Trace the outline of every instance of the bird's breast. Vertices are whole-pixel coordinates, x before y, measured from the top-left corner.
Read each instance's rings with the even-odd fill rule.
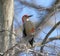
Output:
[[[34,27],[32,22],[29,21],[25,23],[25,27],[26,33],[27,35],[31,35],[32,33],[32,36],[35,31]]]

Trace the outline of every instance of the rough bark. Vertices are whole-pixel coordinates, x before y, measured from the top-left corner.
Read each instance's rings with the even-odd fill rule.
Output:
[[[9,29],[10,32],[11,28],[11,27],[13,19],[13,0],[0,0],[0,30],[2,30],[2,32],[0,32],[0,52],[4,53],[2,52],[5,52],[9,47],[10,49],[9,44],[11,40],[9,39],[13,37],[8,36],[11,34],[8,32]],[[5,56],[9,56],[9,54],[5,54],[7,55],[3,55]],[[6,31],[6,30],[7,30],[7,31]]]

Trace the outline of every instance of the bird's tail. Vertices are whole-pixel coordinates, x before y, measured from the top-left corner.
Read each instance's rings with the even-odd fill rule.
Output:
[[[30,45],[33,46],[34,38],[33,38],[29,40]]]

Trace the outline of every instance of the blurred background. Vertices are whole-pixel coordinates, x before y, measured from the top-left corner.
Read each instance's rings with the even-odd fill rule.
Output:
[[[34,41],[35,39],[35,43],[42,42],[50,30],[59,22],[60,22],[60,0],[14,0],[14,27],[17,35],[16,40],[18,43],[19,39],[19,38],[23,36],[22,29],[23,31],[23,27],[22,24],[23,26],[22,20],[22,16],[26,14],[27,15],[33,15],[30,19],[34,24],[36,29],[41,29],[36,31],[38,31],[36,35]],[[43,52],[44,56],[60,56],[60,37],[59,39],[60,33],[60,25],[56,26],[58,27],[55,27],[54,31],[53,29],[50,35],[48,37],[48,43],[46,43],[46,45],[44,47]],[[40,51],[41,46],[36,46],[33,48],[36,52],[37,53],[28,52],[30,53],[23,52],[19,52],[18,56],[40,56],[37,54],[41,52]]]

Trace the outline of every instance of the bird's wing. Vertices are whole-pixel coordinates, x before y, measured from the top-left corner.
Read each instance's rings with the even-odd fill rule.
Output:
[[[25,24],[25,28],[27,36],[28,35],[30,35],[35,32],[35,28],[33,23],[31,21],[27,21]]]

